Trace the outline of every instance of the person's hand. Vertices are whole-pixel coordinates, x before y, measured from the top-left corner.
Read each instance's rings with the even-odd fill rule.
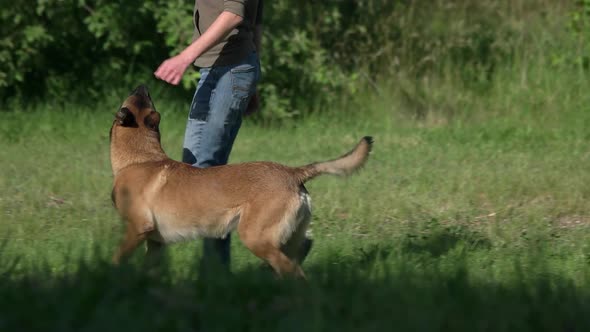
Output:
[[[164,61],[153,74],[159,79],[166,81],[166,82],[177,86],[187,68],[192,62],[192,60],[183,56],[184,55],[180,54]]]
[[[260,104],[260,96],[258,90],[256,90],[255,94],[251,97],[248,105],[244,113],[244,116],[247,116],[257,112],[259,110]]]

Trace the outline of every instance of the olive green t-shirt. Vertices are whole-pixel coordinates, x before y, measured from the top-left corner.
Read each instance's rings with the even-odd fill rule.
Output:
[[[243,21],[226,36],[221,42],[214,46],[195,60],[194,65],[200,67],[224,66],[234,64],[242,60],[255,49],[254,38],[254,26],[261,23],[262,15],[262,0],[196,0],[194,10],[193,21],[195,29],[194,30],[193,41],[200,37],[223,11],[227,11],[243,17]]]

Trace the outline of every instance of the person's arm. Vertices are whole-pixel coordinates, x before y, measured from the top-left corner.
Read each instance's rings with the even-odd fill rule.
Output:
[[[156,77],[169,83],[175,85],[179,83],[188,66],[192,63],[200,56],[223,39],[228,34],[243,21],[243,17],[228,11],[223,11],[203,34],[179,54],[164,61],[154,73]]]

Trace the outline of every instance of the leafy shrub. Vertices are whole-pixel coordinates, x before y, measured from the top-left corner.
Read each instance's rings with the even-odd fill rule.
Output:
[[[590,68],[590,51],[587,46],[590,42],[590,0],[576,0],[574,9],[571,11],[568,25],[569,37],[574,40],[574,44],[576,48],[575,52],[571,52],[563,51],[559,52],[554,60],[554,64],[565,64],[574,65],[584,71],[588,71]]]
[[[262,97],[263,117],[274,118],[290,117],[336,103],[348,103],[365,86],[377,87],[382,80],[389,81],[406,78],[412,87],[406,91],[424,90],[419,86],[424,79],[451,75],[469,89],[486,91],[499,66],[512,64],[517,53],[539,41],[526,29],[535,18],[547,19],[549,13],[559,15],[565,6],[575,8],[569,28],[583,46],[588,37],[589,0],[566,1],[530,0],[479,2],[466,0],[436,1],[406,0],[372,0],[303,2],[292,0],[265,1],[263,50],[262,55],[263,79],[259,87]],[[114,87],[127,87],[153,78],[152,73],[163,60],[188,45],[192,36],[192,2],[177,0],[138,1],[88,0],[71,1],[49,0],[24,0],[0,7],[0,99],[18,98],[29,100],[32,96],[86,100],[100,96]],[[560,50],[556,61],[582,63],[589,62],[582,46],[575,50]],[[179,90],[188,94],[194,89],[198,72],[188,71]]]

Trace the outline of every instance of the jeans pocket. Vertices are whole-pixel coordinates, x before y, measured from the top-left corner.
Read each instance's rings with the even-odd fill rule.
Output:
[[[256,72],[257,68],[250,64],[242,64],[234,67],[230,70],[232,82],[232,91],[234,98],[247,98],[254,93],[255,86],[257,73]]]

